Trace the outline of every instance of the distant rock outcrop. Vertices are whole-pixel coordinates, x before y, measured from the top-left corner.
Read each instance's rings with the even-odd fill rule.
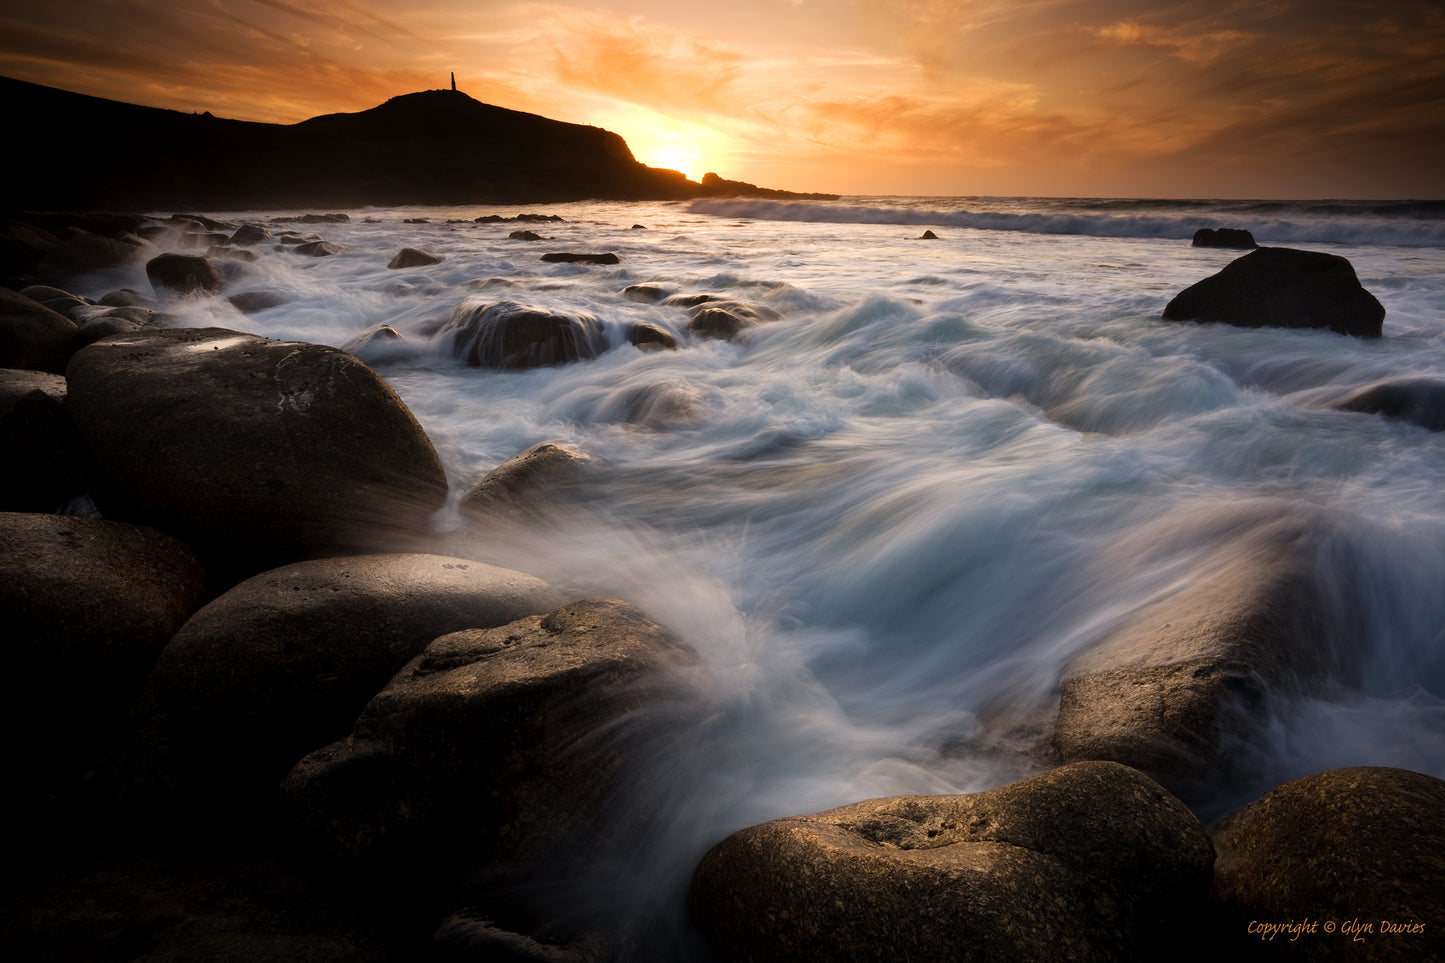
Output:
[[[595,127],[568,123],[481,103],[456,90],[431,90],[401,95],[367,111],[322,115],[293,125],[253,123],[125,104],[0,77],[0,95],[14,130],[82,129],[97,143],[125,144],[125,150],[14,152],[0,192],[0,209],[248,209],[417,204],[547,203],[590,199],[671,200],[707,196],[812,196],[769,191],[711,176],[701,186],[676,171],[651,168],[637,161],[620,135]]]
[[[1217,229],[1201,228],[1193,235],[1192,246],[1202,247],[1246,249],[1256,249],[1258,245],[1249,230],[1224,228]]]

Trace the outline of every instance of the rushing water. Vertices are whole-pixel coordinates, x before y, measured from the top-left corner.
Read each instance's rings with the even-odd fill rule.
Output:
[[[570,593],[622,596],[675,630],[703,657],[705,719],[665,738],[646,797],[666,815],[623,861],[635,887],[607,880],[614,918],[629,921],[673,905],[701,851],[736,827],[880,795],[981,790],[1034,772],[1039,734],[1047,735],[1063,664],[1215,549],[1226,534],[1210,521],[1254,498],[1311,504],[1330,522],[1323,576],[1353,611],[1360,678],[1283,704],[1247,748],[1248,776],[1200,805],[1215,813],[1284,780],[1336,765],[1397,765],[1445,777],[1445,437],[1410,424],[1324,408],[1327,399],[1388,375],[1445,375],[1445,204],[1051,200],[1008,198],[851,198],[829,203],[713,199],[686,204],[577,203],[525,210],[566,218],[549,224],[472,223],[476,216],[518,209],[370,209],[316,229],[348,250],[316,259],[277,253],[248,266],[232,290],[275,290],[288,303],[245,317],[214,301],[176,305],[182,321],[341,346],[380,323],[394,326],[408,341],[361,354],[395,387],[437,445],[456,491],[537,441],[564,442],[602,461],[591,502],[534,537],[455,542],[456,510],[437,520],[436,546],[540,574]],[[1262,243],[1342,254],[1388,310],[1383,339],[1366,341],[1322,332],[1165,323],[1158,316],[1171,296],[1241,253],[1190,247],[1196,227],[1246,227]],[[505,299],[595,315],[616,347],[593,361],[518,373],[473,369],[446,355],[430,335],[464,298]],[[737,343],[685,339],[679,351],[643,352],[624,343],[624,325],[645,321],[683,336],[683,308],[633,302],[618,292],[636,282],[750,302],[781,314]],[[543,251],[616,251],[618,266],[543,264]],[[404,245],[441,255],[436,266],[392,271],[385,264]],[[88,280],[91,296],[143,278],[113,274]],[[518,227],[552,237],[543,243],[508,239]]]

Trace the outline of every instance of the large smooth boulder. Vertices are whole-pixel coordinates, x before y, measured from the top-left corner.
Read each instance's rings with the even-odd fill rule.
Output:
[[[1072,764],[1004,787],[968,795],[906,796],[864,801],[819,814],[785,818],[740,831],[714,847],[698,865],[689,899],[694,916],[727,960],[743,960],[1086,961],[1155,960],[1180,955],[1206,902],[1213,852],[1204,828],[1183,804],[1139,772],[1115,763]]]
[[[7,731],[13,733],[2,778],[10,784],[20,770],[50,771],[83,760],[106,744],[161,648],[202,602],[206,574],[188,546],[155,530],[118,522],[43,514],[0,513],[0,612],[4,613],[4,653],[12,683],[0,709]]]
[[[1162,314],[1165,320],[1220,322],[1242,327],[1319,328],[1362,337],[1380,337],[1386,309],[1361,285],[1350,262],[1345,257],[1319,252],[1262,247],[1230,263],[1223,270],[1186,288],[1170,301]]]
[[[446,499],[447,483],[438,456],[420,426],[391,388],[353,356],[327,346],[277,341],[221,328],[156,330],[106,338],[77,352],[68,369],[70,412],[105,475],[107,511],[135,517],[231,557],[242,570],[342,550],[370,550],[398,533],[414,533]]]
[[[1422,426],[1432,431],[1445,431],[1445,381],[1423,377],[1385,380],[1360,387],[1333,403],[1332,407],[1346,411],[1372,413]]]
[[[1305,505],[1273,499],[1259,499],[1166,521],[1137,535],[1129,544],[1144,553],[1175,538],[1192,561],[1156,599],[1123,621],[1065,667],[1053,744],[1064,760],[1111,760],[1143,770],[1177,793],[1192,798],[1229,770],[1228,740],[1247,737],[1276,693],[1307,690],[1332,674],[1347,679],[1351,667],[1343,649],[1354,633],[1346,615],[1351,601],[1328,589],[1315,568],[1329,532],[1327,518]],[[1216,539],[1212,550],[1200,551],[1200,538]],[[1164,555],[1156,564],[1169,567],[1178,561]]]
[[[52,512],[85,490],[93,470],[90,456],[64,408],[67,384],[62,376],[40,371],[0,369],[0,454],[7,467],[0,475],[0,511]]]
[[[0,367],[62,373],[77,346],[79,329],[70,319],[34,300],[6,288],[0,288]]]
[[[662,732],[672,731],[698,704],[688,678],[697,657],[682,641],[634,607],[615,599],[591,598],[495,628],[466,630],[437,638],[367,705],[349,737],[301,759],[282,785],[283,794],[302,827],[344,865],[363,867],[427,866],[433,873],[468,862],[483,875],[503,876],[538,866],[559,854],[573,873],[639,838],[636,822],[656,819],[657,809],[640,768],[656,762],[647,751]]]
[[[492,302],[469,298],[461,302],[437,334],[453,356],[464,360],[471,366],[509,370],[550,366],[594,358],[608,349],[609,343],[601,323],[589,314],[555,312],[508,300]]]
[[[182,296],[210,295],[220,291],[224,283],[223,274],[204,256],[167,253],[151,258],[146,265],[147,276],[158,295],[167,292]]]
[[[160,702],[188,725],[231,741],[243,740],[288,765],[305,752],[343,736],[364,706],[404,664],[440,635],[468,628],[503,625],[528,615],[550,611],[567,601],[557,590],[533,576],[460,558],[400,553],[346,557],[300,562],[256,575],[209,603],[188,620],[162,652],[155,667],[154,684]]]
[[[1236,934],[1239,950],[1265,947],[1276,958],[1303,960],[1445,960],[1445,817],[1445,781],[1405,769],[1360,767],[1331,770],[1286,783],[1223,819],[1212,831],[1217,856],[1212,894],[1229,919],[1224,931]],[[1304,929],[1269,934],[1260,924],[1302,924]]]

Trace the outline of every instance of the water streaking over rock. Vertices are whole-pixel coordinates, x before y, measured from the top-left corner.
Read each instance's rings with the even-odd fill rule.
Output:
[[[1219,816],[1290,780],[1340,766],[1395,766],[1445,778],[1445,492],[1445,440],[1430,413],[1386,418],[1393,408],[1340,409],[1368,386],[1438,381],[1445,366],[1445,219],[1438,204],[851,198],[835,202],[580,203],[540,207],[551,251],[615,252],[618,264],[542,262],[537,246],[510,238],[516,208],[372,208],[309,227],[341,249],[327,258],[294,257],[259,244],[259,260],[229,264],[221,297],[156,295],[175,323],[352,349],[391,385],[432,441],[449,481],[450,502],[406,550],[494,564],[542,578],[570,599],[622,599],[690,648],[687,711],[648,728],[634,803],[660,815],[627,846],[608,845],[606,864],[538,869],[539,905],[602,908],[626,941],[667,945],[694,867],[711,846],[743,827],[885,797],[981,792],[1048,770],[1076,746],[1160,744],[1159,755],[1197,767],[1170,785],[1197,815]],[[1381,337],[1365,339],[1316,330],[1164,322],[1163,306],[1243,253],[1189,244],[1200,227],[1249,230],[1258,242],[1343,256],[1386,312]],[[538,352],[539,366],[471,364],[445,325],[490,311],[522,318],[586,318],[586,353]],[[484,474],[543,442],[585,458],[586,473],[478,526],[459,502]],[[1191,699],[1166,725],[1103,732],[1090,715],[1059,745],[1060,690],[1163,678],[1156,703]],[[1156,650],[1135,658],[1143,634],[1197,654],[1203,630],[1144,624],[1210,617],[1224,605],[1232,614],[1208,625],[1209,658],[1186,664]],[[91,273],[69,287],[87,297],[150,286],[142,262]],[[743,322],[722,338],[689,329],[698,315],[718,310]],[[1172,725],[1176,718],[1222,722],[1205,745]],[[626,787],[602,807],[613,826],[631,826]],[[1256,645],[1273,619],[1289,628],[1287,652]],[[242,315],[225,297],[269,293],[269,305]],[[388,267],[402,248],[427,252],[436,263]],[[612,729],[577,736],[599,753]]]

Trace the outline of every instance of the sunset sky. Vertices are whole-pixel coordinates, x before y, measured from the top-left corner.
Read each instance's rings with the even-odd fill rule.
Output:
[[[362,111],[398,94],[446,86],[453,70],[461,90],[484,102],[617,131],[643,163],[682,170],[695,179],[707,171],[772,187],[854,194],[974,194],[1187,197],[1445,197],[1445,2],[1415,0],[1189,0],[1163,5],[1132,0],[738,0],[692,4],[668,0],[596,0],[546,3],[421,0],[6,0],[0,11],[0,75],[130,102],[248,120],[292,123],[321,113]],[[79,132],[63,149],[96,149]]]

